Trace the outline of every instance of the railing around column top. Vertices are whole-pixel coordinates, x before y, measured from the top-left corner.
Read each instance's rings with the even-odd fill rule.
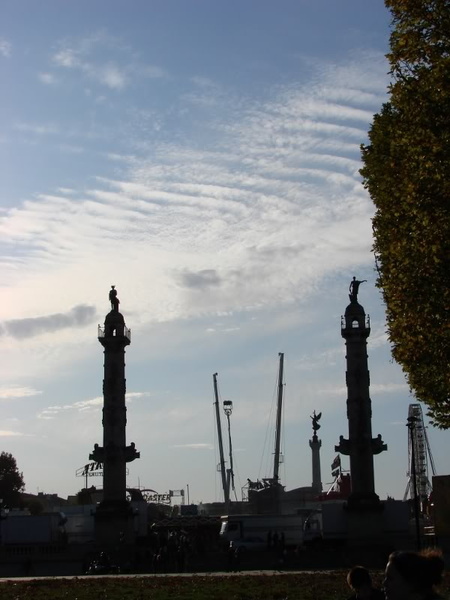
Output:
[[[125,326],[123,328],[123,332],[119,334],[125,337],[131,341],[131,329],[130,329]],[[105,328],[100,325],[98,325],[98,338],[104,338],[106,334],[105,332]],[[113,329],[111,333],[113,337],[118,335],[117,330],[118,329]]]
[[[345,316],[341,314],[341,330],[345,330],[347,327],[347,321]],[[370,317],[368,313],[367,315],[365,315],[364,325],[365,329],[370,329]],[[352,326],[356,328],[359,327],[358,320],[356,317],[353,321],[354,325]]]

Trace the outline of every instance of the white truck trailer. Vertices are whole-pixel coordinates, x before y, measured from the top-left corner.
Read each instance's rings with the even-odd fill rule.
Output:
[[[46,513],[39,515],[5,515],[0,521],[0,543],[3,545],[16,544],[40,544],[61,543],[65,538],[65,527],[66,517],[61,513]]]
[[[228,545],[231,541],[235,547],[240,547],[247,550],[261,550],[276,542],[283,543],[285,547],[294,547],[302,545],[303,539],[303,517],[300,515],[255,515],[243,514],[241,515],[226,515],[221,517],[221,524],[220,537],[224,543]]]

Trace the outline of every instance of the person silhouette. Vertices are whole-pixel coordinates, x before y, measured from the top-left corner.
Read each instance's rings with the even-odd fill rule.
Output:
[[[354,593],[347,600],[384,600],[384,595],[382,591],[373,587],[370,572],[364,567],[359,565],[352,568],[347,575],[347,582],[349,586]]]
[[[428,549],[420,552],[402,551],[393,552],[389,557],[385,572],[383,584],[386,600],[437,600],[441,598],[434,588],[441,583],[444,569],[444,561],[441,552],[437,549]]]
[[[116,291],[114,284],[110,287],[112,288],[109,293],[109,299],[111,303],[111,309],[114,311],[118,311],[120,302],[118,298],[117,297],[117,289]]]
[[[355,275],[349,286],[349,297],[351,302],[357,302],[357,298],[359,287],[361,283],[367,282],[367,280],[356,280],[356,279]]]

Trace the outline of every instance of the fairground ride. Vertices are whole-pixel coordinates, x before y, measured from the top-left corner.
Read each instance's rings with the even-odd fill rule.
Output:
[[[408,470],[407,475],[408,479],[403,501],[405,501],[409,498],[414,499],[416,493],[422,507],[427,501],[432,490],[429,474],[429,468],[430,466],[432,475],[436,475],[436,469],[428,437],[426,428],[424,424],[422,409],[420,404],[416,403],[409,405],[408,416]]]

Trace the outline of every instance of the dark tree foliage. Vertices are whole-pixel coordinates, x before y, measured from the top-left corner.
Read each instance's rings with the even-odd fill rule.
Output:
[[[25,485],[22,473],[18,471],[16,460],[10,453],[2,452],[0,455],[0,506],[10,508],[18,507],[20,503],[21,493],[24,489]]]
[[[28,509],[31,515],[37,516],[38,515],[42,514],[44,510],[44,508],[41,502],[37,499],[28,499],[24,500],[22,497],[22,507]]]
[[[376,208],[373,224],[374,250],[378,272],[377,286],[382,290],[387,312],[387,325],[394,359],[401,365],[417,398],[426,404],[433,424],[444,429],[450,428],[450,32],[450,0],[386,0],[385,4],[392,12],[392,28],[388,58],[393,79],[390,88],[390,99],[375,116],[369,134],[370,143],[362,148],[363,167],[361,174]]]

